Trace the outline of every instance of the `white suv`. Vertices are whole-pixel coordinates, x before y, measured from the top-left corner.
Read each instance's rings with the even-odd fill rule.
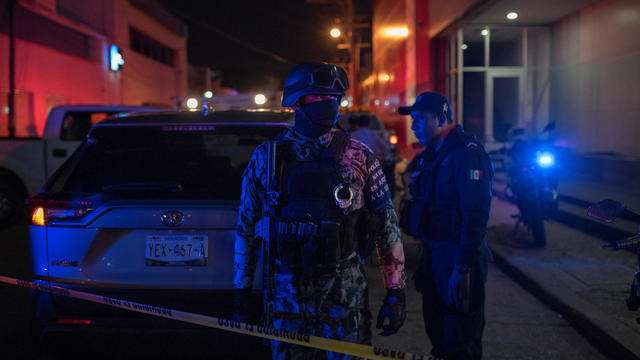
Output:
[[[293,122],[291,112],[219,111],[206,115],[196,112],[170,112],[142,114],[108,118],[95,125],[79,148],[48,181],[39,193],[26,201],[30,221],[30,245],[35,281],[161,307],[222,317],[231,317],[234,244],[242,174],[255,148],[280,133]],[[96,329],[166,326],[171,320],[157,319],[131,312],[42,292],[34,294],[36,324],[42,333],[81,331]],[[261,276],[257,273],[255,289],[259,289]]]

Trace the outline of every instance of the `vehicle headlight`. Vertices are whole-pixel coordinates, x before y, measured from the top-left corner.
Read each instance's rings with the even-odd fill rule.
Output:
[[[255,104],[260,105],[264,105],[267,101],[265,95],[261,94],[257,94],[256,96],[255,94],[254,100]]]
[[[554,166],[555,162],[555,158],[553,154],[549,152],[538,152],[536,156],[536,162],[540,167],[544,168],[548,168]]]
[[[188,109],[197,109],[199,104],[198,100],[195,98],[188,98],[186,101],[186,105]]]

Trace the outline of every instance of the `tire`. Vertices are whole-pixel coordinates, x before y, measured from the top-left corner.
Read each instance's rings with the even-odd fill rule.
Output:
[[[532,247],[537,248],[544,248],[546,245],[546,235],[544,227],[544,217],[540,208],[540,204],[537,200],[531,211],[529,221],[530,221],[529,225],[532,231],[533,238],[533,242]]]
[[[0,229],[14,224],[23,216],[25,196],[21,190],[21,189],[6,183],[0,183]]]

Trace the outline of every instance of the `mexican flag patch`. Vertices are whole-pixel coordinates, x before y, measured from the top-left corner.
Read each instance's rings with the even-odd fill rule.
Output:
[[[480,170],[470,170],[470,179],[473,180],[481,180],[482,175],[482,171]]]

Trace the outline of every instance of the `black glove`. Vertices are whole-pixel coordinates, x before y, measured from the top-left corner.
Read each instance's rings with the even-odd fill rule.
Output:
[[[249,315],[249,307],[251,295],[251,288],[236,288],[234,292],[233,315],[233,320],[245,323]]]
[[[388,336],[397,333],[404,323],[406,316],[406,303],[404,289],[388,289],[387,294],[383,302],[383,304],[378,314],[376,328],[379,329],[383,329],[383,332],[379,335]],[[389,325],[384,325],[385,318],[389,318]]]

